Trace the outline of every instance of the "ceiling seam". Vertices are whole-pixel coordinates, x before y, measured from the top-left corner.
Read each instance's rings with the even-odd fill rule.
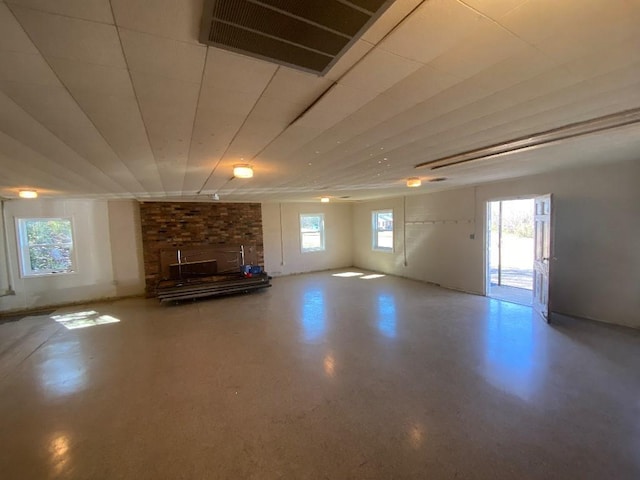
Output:
[[[116,23],[113,24],[120,30],[125,31],[132,32],[148,36],[160,39],[173,41],[174,42],[192,46],[208,46],[198,42],[192,42],[178,39],[141,30],[120,26]],[[115,23],[115,16],[114,21]]]
[[[188,172],[189,162],[191,158],[193,145],[194,141],[194,134],[200,108],[200,103],[202,92],[204,88],[204,83],[209,52],[209,47],[204,47],[206,48],[204,61],[202,67],[201,77],[200,81],[200,85],[196,102],[196,107],[194,112],[194,116],[192,124],[191,131],[189,147],[187,154],[187,160],[183,177],[182,188],[182,192],[184,195],[186,181]]]
[[[154,159],[154,164],[156,168],[156,172],[161,185],[164,190],[165,194],[168,193],[166,185],[164,185],[163,179],[159,169],[157,159],[151,141],[148,129],[143,115],[137,90],[133,81],[129,64],[124,48],[120,32],[120,28],[116,22],[115,15],[113,8],[112,1],[109,0],[109,5],[114,22],[113,24],[116,30],[121,51],[129,79],[134,95],[140,118],[142,122],[147,140],[149,149]]]
[[[22,140],[2,130],[1,133],[7,137],[18,143],[42,158],[49,161],[62,169],[69,171],[69,173],[77,176],[82,180],[89,183],[95,187],[102,188],[104,189],[104,186],[100,186],[100,184],[79,175],[72,169],[66,166],[55,159],[45,156],[44,153],[34,149],[30,146],[25,144]],[[77,155],[79,159],[87,161],[72,148],[50,130],[42,124],[4,92],[4,91],[0,89],[1,94],[18,109],[22,111],[24,115],[31,119],[45,131],[49,133],[53,137],[54,141],[60,142],[65,147]],[[88,162],[90,166],[97,169],[99,173],[103,174],[107,180],[111,180],[115,185],[119,185],[112,180],[112,179],[90,162]],[[81,182],[78,186],[82,186]]]
[[[266,82],[265,86],[256,100],[256,101],[235,133],[229,142],[223,153],[221,155],[200,189],[196,193],[200,194],[212,176],[222,160],[237,137],[262,98],[265,92],[272,82],[280,68],[280,66],[277,66],[268,82]]]
[[[60,84],[72,99],[77,107],[93,127],[108,148],[132,176],[133,180],[144,190],[144,188],[133,173],[128,166],[113,149],[107,140],[87,113],[82,107],[66,85],[52,66],[48,59],[36,44],[25,28],[22,25],[11,8],[10,6],[9,8],[14,18],[33,45],[36,48],[47,65]],[[118,182],[100,168],[95,166],[108,177],[112,179],[114,183],[119,184]],[[122,188],[133,196],[133,192],[129,191],[124,185],[120,185]],[[73,150],[82,158],[86,158],[69,145],[68,146]],[[54,135],[59,138],[54,132],[50,132]]]
[[[508,33],[524,43],[535,50],[549,60],[553,64],[559,67],[564,69],[562,70],[568,71],[563,65],[557,64],[554,58],[539,48],[534,44],[528,41],[501,23],[497,20],[468,4],[463,0],[455,0],[459,3],[470,10],[493,23]],[[520,7],[515,7],[509,11],[512,11]]]
[[[443,117],[452,113],[463,110],[466,106],[461,106],[459,107],[448,111],[420,124],[412,126],[411,128],[403,130],[397,134],[392,135],[394,136],[387,137],[379,142],[377,142],[374,146],[378,145],[384,141],[388,141],[393,138],[406,133],[411,130],[416,129],[434,122]],[[459,125],[450,127],[450,129],[457,128],[471,122],[476,122],[481,120],[484,118],[507,111],[513,107],[514,105],[508,107],[503,108],[491,113],[477,117],[469,121]],[[546,97],[552,93],[544,94],[531,98],[525,100],[525,101],[514,104],[515,105],[520,106],[532,101],[538,99]],[[581,80],[581,81],[567,86],[560,90],[560,92],[565,91],[573,88],[577,85],[587,82],[594,79],[590,79],[588,80]],[[474,104],[489,99],[497,94],[496,92],[493,92],[471,103]],[[380,123],[375,126],[378,127],[384,123],[390,121],[394,118],[398,117],[401,114],[398,114],[390,119],[386,119],[385,121]],[[523,120],[534,117],[540,113],[536,113],[532,114],[520,118]],[[360,162],[360,164],[365,163],[372,159],[378,158],[378,155]],[[513,87],[520,85],[529,81],[533,79],[523,81],[513,85]],[[448,131],[448,130],[443,131],[425,138],[430,138],[438,135]],[[389,150],[384,153],[379,155],[386,155],[391,156],[391,152],[394,150]],[[571,102],[567,104],[563,104],[562,108],[564,108],[568,105],[572,105],[576,102]],[[596,78],[610,74],[611,72],[597,76]],[[544,74],[543,72],[537,76],[532,78],[534,79]],[[544,112],[549,111],[554,109],[546,109],[542,111]],[[415,106],[420,105],[428,100],[426,100]],[[468,136],[460,137],[462,138],[467,138]],[[488,130],[496,127],[490,127]],[[365,149],[361,149],[360,151],[367,150]],[[479,132],[485,131],[484,129]],[[555,93],[558,94],[557,90]]]
[[[36,8],[13,2],[7,0],[6,4],[10,10],[12,10],[10,6],[17,7],[21,9],[27,10],[38,13],[43,14],[56,16],[70,19],[84,21],[100,25],[114,25],[107,22],[102,22],[97,20],[84,18],[82,17],[77,17],[60,13],[58,12],[53,12]]]
[[[2,130],[0,134],[10,139],[25,148],[25,149],[54,164],[59,168],[69,171],[69,173],[62,177],[48,173],[46,175],[57,179],[63,183],[68,183],[70,174],[77,176],[81,183],[77,184],[78,188],[82,186],[82,181],[87,182],[85,178],[77,174],[71,169],[65,167],[57,161],[52,160],[24,143],[19,139]],[[43,169],[39,169],[28,164],[25,168],[45,171]],[[10,158],[3,150],[0,155],[5,157]],[[71,185],[76,185],[75,180],[68,184]],[[99,187],[98,183],[93,186]],[[19,107],[19,105],[15,104]]]
[[[422,151],[425,147],[420,147],[419,142],[429,139],[438,137],[449,132],[453,129],[463,126],[473,122],[478,122],[485,118],[495,114],[500,113],[509,109],[502,109],[488,115],[484,115],[459,125],[450,127],[443,131],[437,132],[429,136],[413,142],[409,144],[402,145],[401,148],[407,148],[407,146],[418,144],[414,147],[414,151]],[[560,109],[563,110],[568,106],[577,104],[579,102],[573,102],[558,107],[548,109],[528,115],[517,120],[525,120],[533,118],[543,113]],[[509,121],[481,130],[476,131],[472,134],[461,136],[460,140],[466,139],[478,133],[489,132],[497,128],[502,128],[506,124],[510,124],[514,121]],[[361,165],[366,168],[366,164],[370,161],[379,158],[379,156],[375,156],[359,162],[357,165]],[[412,152],[406,152],[411,159],[417,156]],[[454,156],[461,153],[456,151],[445,156]],[[388,150],[385,154],[391,155],[394,150]],[[429,121],[428,123],[435,122],[440,116]],[[507,140],[497,140],[497,142],[504,142]],[[339,169],[335,172],[340,172],[345,169]],[[525,130],[521,135],[526,136]],[[420,162],[420,160],[415,160],[412,162]],[[617,111],[612,114],[622,112]],[[448,113],[458,110],[456,109]]]

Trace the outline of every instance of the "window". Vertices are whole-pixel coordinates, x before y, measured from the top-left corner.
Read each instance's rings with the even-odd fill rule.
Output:
[[[22,276],[25,277],[57,273],[69,273],[74,271],[72,222],[70,218],[28,218],[17,220],[19,250]]]
[[[393,211],[391,210],[372,211],[373,250],[387,251],[392,252],[393,250]]]
[[[301,244],[302,252],[325,251],[324,228],[324,214],[301,214],[300,217]]]

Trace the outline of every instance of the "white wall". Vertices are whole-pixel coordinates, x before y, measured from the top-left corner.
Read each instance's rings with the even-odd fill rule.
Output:
[[[274,276],[331,269],[352,266],[352,209],[350,204],[292,203],[263,203],[262,208],[262,214],[264,245],[265,269],[269,274]],[[301,253],[299,215],[303,213],[323,213],[325,222],[325,251]]]
[[[142,238],[139,203],[134,200],[117,200],[108,202],[109,226],[111,245],[111,253],[114,284],[117,296],[143,295],[145,290],[145,280],[143,256]]]
[[[7,289],[7,266],[11,272],[15,295],[0,297],[0,311],[22,310],[119,296],[142,293],[144,276],[140,274],[141,258],[140,249],[136,247],[136,233],[139,229],[139,219],[136,224],[137,203],[133,202],[111,202],[96,200],[12,200],[5,203],[8,238],[9,262],[6,266],[3,254],[0,275],[1,293]],[[74,247],[76,258],[76,272],[69,274],[21,278],[18,258],[15,219],[30,217],[72,217],[74,226]]]
[[[523,197],[550,192],[554,194],[555,236],[554,256],[558,259],[552,262],[552,307],[554,311],[580,317],[640,328],[640,160],[564,171],[450,191],[362,203],[354,206],[354,265],[360,267],[432,282],[448,287],[480,294],[484,293],[484,257],[485,247],[484,230],[487,200]],[[395,252],[391,254],[371,251],[371,211],[382,208],[394,208]],[[406,201],[406,227],[403,205]],[[406,233],[406,250],[403,239]],[[475,233],[475,241],[469,238]]]

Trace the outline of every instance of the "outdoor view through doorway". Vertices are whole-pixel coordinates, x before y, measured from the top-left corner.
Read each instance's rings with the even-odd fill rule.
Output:
[[[532,305],[533,274],[534,256],[534,199],[495,201],[488,203],[487,222],[487,296],[525,305]]]

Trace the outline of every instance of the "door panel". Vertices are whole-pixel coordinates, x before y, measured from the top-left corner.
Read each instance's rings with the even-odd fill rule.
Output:
[[[552,195],[548,194],[535,198],[535,224],[534,235],[535,239],[534,264],[534,278],[533,307],[543,318],[549,321],[550,307],[549,303],[550,275],[550,267],[552,255]]]

